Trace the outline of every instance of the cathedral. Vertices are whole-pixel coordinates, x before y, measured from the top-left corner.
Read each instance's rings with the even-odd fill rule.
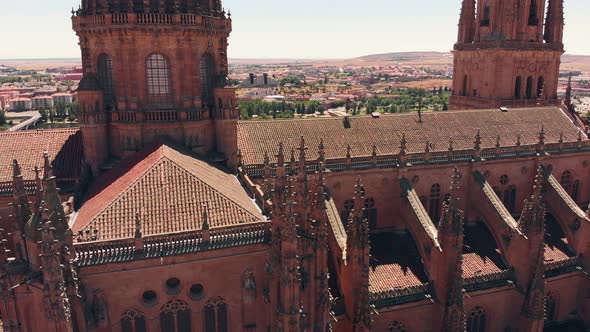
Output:
[[[451,112],[265,121],[239,121],[235,90],[227,86],[227,48],[233,22],[219,0],[83,0],[79,9],[72,12],[72,24],[80,45],[84,75],[78,89],[80,128],[2,133],[0,179],[0,312],[3,331],[102,332],[274,331],[278,332],[547,331],[584,331],[590,322],[590,254],[590,141],[585,127],[571,103],[571,87],[562,101],[557,94],[564,21],[563,0],[463,0],[454,54],[455,64]]]

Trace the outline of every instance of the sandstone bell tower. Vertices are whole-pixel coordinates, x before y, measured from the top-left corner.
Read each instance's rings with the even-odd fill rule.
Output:
[[[459,25],[458,40],[454,48],[454,71],[453,92],[450,103],[452,109],[489,108],[504,106],[520,107],[542,105],[558,105],[557,90],[560,61],[560,57],[564,51],[562,39],[564,23],[563,0],[463,0]]]
[[[225,159],[230,163],[235,152],[237,115],[234,89],[225,88],[228,71],[227,54],[228,38],[231,31],[231,15],[223,10],[220,0],[82,0],[82,7],[72,13],[73,28],[79,38],[84,74],[79,86],[80,124],[85,146],[85,158],[95,172],[99,172],[102,165],[111,158],[120,159],[137,151],[153,141],[163,139],[188,148],[202,155],[214,154],[216,159]]]

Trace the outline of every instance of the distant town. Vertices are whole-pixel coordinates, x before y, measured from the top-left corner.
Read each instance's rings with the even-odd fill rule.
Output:
[[[369,56],[347,60],[230,60],[229,84],[237,88],[239,102],[240,118],[244,120],[292,118],[297,117],[329,117],[389,113],[447,111],[452,79],[452,55],[448,53],[423,52],[419,53],[395,53]],[[76,89],[83,74],[81,65],[73,61],[46,60],[0,61],[0,130],[12,130],[46,128],[57,128],[77,126],[77,102]],[[578,111],[586,118],[590,108],[590,57],[565,55],[560,76],[560,94],[564,93],[568,80],[571,75],[574,100]]]

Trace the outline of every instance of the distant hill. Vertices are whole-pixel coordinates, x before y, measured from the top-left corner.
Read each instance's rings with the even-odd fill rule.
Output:
[[[393,53],[389,53],[369,55],[364,56],[353,59],[356,60],[372,62],[388,61],[405,62],[409,61],[411,62],[423,60],[431,60],[438,59],[451,58],[452,54],[449,52],[395,52]]]

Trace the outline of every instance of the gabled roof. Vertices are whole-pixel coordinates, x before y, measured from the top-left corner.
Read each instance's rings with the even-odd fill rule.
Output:
[[[21,167],[23,178],[26,180],[35,180],[35,175],[33,171],[35,166],[43,167],[43,152],[48,151],[54,174],[58,179],[73,178],[79,178],[83,157],[82,137],[79,129],[59,129],[57,130],[39,130],[8,132],[0,132],[0,182],[5,182],[12,181],[13,167],[12,168],[13,160],[16,159]]]
[[[421,123],[416,113],[386,115],[376,118],[368,116],[349,118],[350,128],[345,128],[343,118],[330,118],[260,121],[242,121],[238,123],[238,145],[242,152],[244,165],[263,164],[265,151],[272,156],[277,152],[279,142],[284,143],[285,153],[298,147],[301,135],[305,138],[310,158],[317,158],[317,150],[322,138],[325,148],[326,158],[330,159],[346,157],[347,145],[351,145],[351,157],[371,156],[373,144],[376,144],[378,155],[394,155],[399,153],[401,137],[405,134],[407,141],[408,153],[417,153],[424,152],[427,142],[432,144],[432,151],[446,151],[452,138],[454,150],[465,150],[473,148],[476,134],[479,129],[482,137],[481,148],[493,148],[499,135],[501,146],[515,146],[519,134],[523,145],[537,144],[540,130],[544,126],[546,143],[557,143],[562,132],[564,142],[574,142],[578,139],[579,130],[567,116],[557,107],[540,107],[538,108],[512,109],[507,113],[496,109],[423,113]]]
[[[162,144],[157,144],[144,150],[98,180],[76,217],[72,226],[74,233],[90,231],[93,235],[96,229],[97,240],[108,240],[133,238],[135,234],[137,215],[141,221],[141,229],[143,237],[163,234],[198,230],[202,229],[203,219],[203,212],[207,211],[208,226],[212,228],[234,225],[254,223],[266,220],[235,177],[189,155]]]

